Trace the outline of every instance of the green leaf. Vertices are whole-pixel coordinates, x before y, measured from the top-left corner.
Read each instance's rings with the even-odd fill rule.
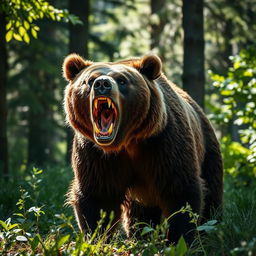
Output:
[[[214,230],[215,230],[215,226],[214,226],[217,222],[217,220],[211,220],[207,222],[202,225],[197,227],[197,231],[203,231],[208,232]]]
[[[208,232],[216,229],[215,228],[214,226],[202,225],[203,226],[198,226],[197,229],[197,231],[203,231]]]
[[[145,236],[144,235],[149,233],[155,230],[151,227],[147,226],[145,226],[142,231],[141,234],[141,236]]]
[[[234,91],[226,90],[222,90],[221,93],[221,95],[225,96],[229,96],[234,94]]]
[[[181,238],[180,238],[176,247],[176,256],[184,256],[186,253],[188,249],[185,241],[182,235]]]
[[[212,224],[212,226],[216,224],[217,224],[218,221],[216,220],[212,220],[208,221],[204,224],[211,226]]]
[[[54,20],[56,20],[55,16],[53,12],[50,12],[49,14],[51,19]]]
[[[70,235],[64,235],[66,236],[62,236],[59,240],[58,238],[57,245],[56,244],[58,250],[59,249],[60,249],[62,245],[66,243],[70,237]]]
[[[11,40],[13,36],[13,30],[9,30],[6,34],[6,37],[5,35],[6,42],[12,41]]]
[[[39,15],[41,19],[45,16],[44,15],[43,11],[41,11],[40,10]]]
[[[19,33],[22,37],[26,32],[26,29],[24,27],[20,26],[19,29]]]
[[[34,38],[37,39],[37,31],[32,28],[31,29],[31,33]]]
[[[28,18],[28,22],[31,23],[33,22],[33,20],[32,16],[29,16]]]
[[[23,41],[21,36],[19,34],[15,33],[14,32],[13,36],[15,40],[19,41]]]
[[[9,231],[10,230],[13,229],[13,228],[18,226],[18,224],[16,223],[14,224],[12,224],[8,226]]]
[[[175,247],[171,246],[172,247],[165,248],[164,251],[164,255],[167,256],[175,256]]]
[[[43,170],[33,167],[33,172],[35,175],[40,174],[44,171]],[[33,28],[32,27],[32,29],[33,29]]]
[[[30,42],[30,38],[28,34],[29,33],[25,33],[23,38],[26,43],[29,44]]]
[[[9,30],[11,28],[12,24],[12,22],[10,20],[6,26],[6,30]]]
[[[38,26],[34,26],[33,29],[37,31],[41,30],[40,29]]]
[[[30,27],[30,25],[28,21],[24,20],[23,24],[24,24],[25,29],[28,30]]]
[[[251,69],[247,69],[243,74],[243,76],[252,77],[253,75],[253,70]]]
[[[235,62],[234,63],[233,65],[234,69],[238,69],[241,65],[241,63],[239,60]]]
[[[21,213],[14,213],[13,215],[23,217],[25,216]]]
[[[16,27],[18,28],[20,25],[20,21],[17,20],[15,24]]]
[[[0,225],[7,231],[8,231],[8,227],[6,223],[4,221],[0,220]]]

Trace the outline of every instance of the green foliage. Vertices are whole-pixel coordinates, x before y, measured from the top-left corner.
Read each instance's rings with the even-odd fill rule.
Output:
[[[237,118],[234,123],[238,125],[248,124],[250,129],[256,129],[255,119],[256,105],[256,46],[251,46],[246,49],[242,50],[237,56],[231,57],[233,67],[229,68],[229,71],[226,77],[210,73],[211,77],[214,81],[214,86],[219,89],[220,93],[223,97],[223,101],[222,108],[225,111],[223,116],[224,122],[228,122],[234,114]]]
[[[221,145],[224,162],[224,167],[226,174],[230,175],[234,178],[233,181],[234,185],[237,187],[243,186],[247,186],[254,183],[255,182],[256,174],[256,168],[255,163],[251,162],[248,161],[248,157],[249,158],[251,154],[251,150],[244,146],[240,143],[236,142],[232,142],[228,137],[224,137],[221,142]]]
[[[255,165],[256,161],[256,124],[255,120],[256,110],[256,46],[251,46],[241,51],[238,55],[230,58],[233,64],[229,70],[227,76],[222,76],[210,73],[211,77],[214,81],[214,86],[219,89],[220,94],[222,97],[222,103],[220,108],[215,108],[215,115],[210,117],[220,124],[228,124],[232,122],[239,127],[240,138],[242,144],[236,143],[227,143],[228,141],[226,137],[223,141],[223,145],[225,165],[227,172],[235,176],[242,175],[243,177],[248,176],[248,180],[252,177],[256,177],[256,169]],[[245,182],[246,185],[249,182]]]
[[[192,245],[188,246],[182,236],[176,246],[167,243],[166,236],[168,228],[168,219],[154,228],[145,223],[136,223],[134,228],[138,231],[127,240],[121,230],[113,232],[113,212],[109,217],[103,211],[95,232],[86,234],[86,238],[78,232],[72,213],[63,207],[64,198],[59,196],[64,194],[65,189],[61,188],[61,184],[68,184],[69,176],[65,177],[68,170],[59,168],[51,169],[44,171],[34,168],[20,189],[20,196],[9,218],[0,217],[0,254],[17,253],[21,255],[109,255],[158,255],[175,256],[196,255],[200,256],[213,255],[254,255],[256,251],[256,224],[255,220],[256,210],[254,199],[256,195],[256,190],[244,187],[237,189],[227,186],[228,180],[226,184],[225,204],[223,220],[220,224],[215,220],[211,220],[198,226],[198,215],[193,213],[189,204],[173,214],[170,218],[178,214],[189,214],[191,220],[196,226],[196,237]],[[60,174],[59,182],[56,182],[56,174]]]
[[[242,49],[253,42],[254,42],[256,27],[256,20],[254,14],[256,10],[256,0],[242,0],[244,1],[236,0],[231,1],[229,0],[205,0],[205,13],[206,17],[205,22],[205,38],[207,43],[206,52],[206,65],[215,72],[225,74],[230,64],[228,57],[232,55],[233,49]]]
[[[14,39],[18,41],[23,41],[29,44],[31,35],[35,38],[37,38],[37,34],[40,29],[35,23],[38,20],[45,18],[50,19],[54,21],[59,21],[70,22],[73,24],[81,24],[81,22],[76,16],[71,14],[66,10],[62,10],[58,9],[51,5],[45,0],[3,0],[0,6],[0,12],[4,12],[6,19],[6,34],[5,38],[7,42],[8,42]]]

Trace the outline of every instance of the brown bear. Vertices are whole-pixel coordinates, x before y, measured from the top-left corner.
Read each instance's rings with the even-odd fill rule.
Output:
[[[111,63],[93,62],[87,61],[74,53],[65,58],[63,66],[64,77],[70,82],[66,88],[64,104],[68,122],[74,130],[74,136],[72,156],[72,165],[74,172],[74,177],[69,194],[69,200],[73,206],[78,223],[81,231],[94,230],[100,217],[100,209],[109,214],[113,210],[115,218],[114,223],[122,220],[128,234],[130,228],[135,221],[148,223],[155,225],[159,223],[163,217],[167,217],[187,204],[191,206],[192,210],[206,220],[210,218],[211,212],[222,207],[223,181],[222,159],[218,142],[212,127],[202,110],[188,94],[168,80],[163,73],[161,60],[157,56],[152,55]],[[177,242],[182,234],[191,243],[193,236],[194,224],[190,223],[190,218],[188,214],[179,214],[170,219],[170,228],[168,234],[169,242]]]

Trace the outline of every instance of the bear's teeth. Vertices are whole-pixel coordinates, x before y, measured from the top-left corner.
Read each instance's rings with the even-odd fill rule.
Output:
[[[94,128],[97,135],[98,133],[99,135],[100,131],[97,126],[95,122],[94,123]]]
[[[113,123],[111,123],[111,124],[108,131],[109,134],[112,134],[113,130]]]
[[[111,99],[109,98],[107,98],[108,106],[109,109],[111,105]]]
[[[94,101],[94,108],[97,109],[98,105],[98,100],[96,98]]]

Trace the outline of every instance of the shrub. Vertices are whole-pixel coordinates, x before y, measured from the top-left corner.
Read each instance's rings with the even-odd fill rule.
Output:
[[[231,57],[232,67],[230,67],[226,76],[221,76],[210,72],[210,76],[214,81],[213,85],[219,90],[221,97],[221,106],[214,109],[214,114],[209,117],[220,125],[227,125],[232,122],[239,127],[240,143],[231,142],[227,137],[223,139],[222,147],[224,154],[225,171],[237,178],[241,178],[243,180],[240,185],[248,184],[248,182],[252,177],[256,178],[256,123],[255,119],[256,113],[256,44],[240,51],[238,55]]]

